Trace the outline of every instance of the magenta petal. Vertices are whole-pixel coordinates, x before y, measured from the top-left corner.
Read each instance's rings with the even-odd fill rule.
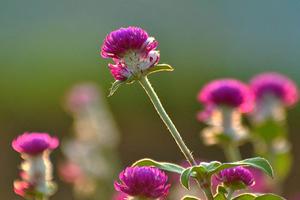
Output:
[[[252,111],[254,104],[254,97],[252,92],[247,85],[238,80],[232,79],[221,79],[219,80],[215,80],[205,85],[201,90],[198,95],[198,100],[203,103],[207,106],[218,106],[223,105],[233,107],[239,109],[239,111],[246,113]]]
[[[168,194],[170,186],[167,182],[168,178],[165,173],[158,169],[153,167],[129,167],[122,171],[119,176],[120,182],[115,182],[114,185],[117,191],[125,193],[130,196],[138,196],[148,198],[163,198]]]
[[[299,94],[298,89],[295,83],[287,77],[281,74],[273,72],[268,72],[270,73],[266,73],[260,74],[252,78],[250,82],[251,89],[253,90],[257,101],[258,100],[259,100],[268,94],[271,94],[277,97],[287,106],[291,106],[295,104],[299,99]]]
[[[46,150],[52,150],[58,147],[59,146],[59,142],[58,138],[54,137],[51,137],[49,134],[45,133],[24,133],[23,135],[19,136],[12,142],[12,146],[14,150],[20,153],[25,153],[31,155],[35,155],[41,153]]]
[[[239,166],[237,167],[229,168],[221,171],[216,177],[218,181],[225,183],[227,185],[233,184],[236,182],[242,182],[247,186],[251,186],[255,183],[254,178],[251,172],[247,169],[243,167]]]

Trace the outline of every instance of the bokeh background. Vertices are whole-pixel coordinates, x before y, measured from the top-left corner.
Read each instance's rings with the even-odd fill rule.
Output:
[[[0,199],[19,199],[12,191],[13,180],[18,177],[19,155],[11,149],[10,142],[15,136],[25,131],[47,131],[61,138],[69,134],[72,120],[62,108],[62,100],[65,93],[73,84],[84,81],[96,81],[106,95],[113,80],[107,69],[107,61],[99,57],[99,49],[105,36],[109,32],[122,26],[134,25],[143,27],[160,42],[161,61],[172,65],[176,70],[172,73],[160,73],[151,76],[151,80],[167,110],[195,155],[202,158],[225,160],[222,151],[216,147],[205,147],[200,140],[199,132],[203,126],[195,118],[196,113],[201,107],[196,100],[196,94],[206,81],[223,77],[234,77],[246,81],[255,74],[265,71],[277,71],[288,75],[299,84],[300,70],[300,28],[299,24],[300,12],[300,2],[296,0],[285,1],[279,0],[224,1],[176,0],[108,0],[53,0],[49,1],[41,0],[0,0],[0,173]],[[179,161],[183,158],[138,83],[130,86],[123,87],[112,97],[106,99],[122,134],[119,151],[124,166],[140,158],[149,157],[159,160]],[[294,169],[286,183],[285,193],[290,194],[299,189],[300,145],[299,128],[300,106],[289,111],[289,129],[295,157]],[[59,183],[59,192],[51,199],[72,199],[70,187],[62,183],[56,178]],[[52,156],[55,163],[61,158],[61,151],[55,151]],[[252,154],[250,145],[242,149],[245,156]]]

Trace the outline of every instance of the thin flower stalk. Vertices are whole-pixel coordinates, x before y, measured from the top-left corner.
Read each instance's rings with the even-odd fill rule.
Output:
[[[187,160],[192,166],[197,164],[190,150],[189,150],[181,136],[176,127],[165,110],[160,100],[152,86],[147,77],[140,77],[139,82],[147,94],[155,108],[160,117],[167,127],[175,141]],[[211,192],[210,185],[210,180],[208,180],[203,177],[198,177],[197,179],[208,200],[214,199],[213,198],[213,196]]]

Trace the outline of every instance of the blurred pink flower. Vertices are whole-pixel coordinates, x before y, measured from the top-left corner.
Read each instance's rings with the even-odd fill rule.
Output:
[[[28,182],[24,181],[14,181],[14,192],[18,195],[23,197],[27,196],[27,193],[33,192],[33,188]]]
[[[80,111],[84,108],[85,108],[98,101],[99,99],[99,94],[98,89],[95,84],[89,83],[82,83],[84,84],[79,84],[72,87],[70,91],[67,93],[66,98],[66,106],[65,106],[68,110],[72,112],[76,112]]]
[[[22,180],[18,180],[14,182],[14,189],[15,193],[26,198],[30,198],[28,197],[43,194],[43,196],[47,197],[52,195],[54,191],[53,189],[52,174],[52,165],[49,157],[50,151],[58,147],[59,141],[56,137],[52,137],[46,133],[25,133],[18,137],[12,142],[12,146],[15,151],[19,152],[24,160],[21,166],[20,176]]]
[[[46,150],[53,150],[58,147],[59,143],[59,140],[55,137],[51,137],[49,134],[45,133],[29,133],[27,132],[22,135],[17,137],[12,143],[12,146],[14,150],[20,153],[24,153],[30,155],[36,155],[41,153],[45,151]]]
[[[58,167],[60,177],[66,182],[69,183],[74,183],[79,180],[84,176],[80,168],[77,164],[70,162],[66,162],[64,163],[59,165],[59,169]]]
[[[204,110],[209,113],[212,109],[214,107],[222,106],[226,106],[236,108],[240,111],[244,113],[249,112],[253,109],[254,104],[253,99],[253,95],[251,91],[247,85],[237,80],[233,79],[218,79],[220,80],[215,80],[205,85],[200,91],[198,95],[198,100],[205,105],[208,109]],[[199,118],[202,118],[201,114]]]
[[[291,106],[293,105],[298,101],[299,97],[299,93],[296,85],[292,80],[285,76],[281,74],[273,72],[269,72],[267,73],[263,73],[256,76],[251,79],[250,84],[251,88],[253,91],[255,95],[257,101],[261,100],[263,98],[267,95],[272,95],[280,99],[282,103],[287,106]]]

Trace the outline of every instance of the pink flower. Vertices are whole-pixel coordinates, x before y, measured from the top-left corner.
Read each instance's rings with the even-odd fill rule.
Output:
[[[73,87],[71,89],[67,94],[66,99],[66,108],[72,112],[76,112],[81,110],[86,107],[98,101],[99,99],[99,94],[98,89],[95,84],[89,83],[85,83],[76,85]]]
[[[106,36],[101,49],[101,56],[104,58],[112,58],[115,64],[109,64],[109,68],[112,74],[115,79],[120,81],[124,81],[132,77],[138,78],[146,73],[148,69],[158,63],[160,56],[159,52],[155,50],[158,46],[158,42],[152,37],[149,37],[148,33],[144,30],[142,28],[129,26],[131,27],[117,29]]]
[[[251,91],[246,84],[234,79],[218,79],[220,80],[215,80],[209,83],[202,88],[198,95],[198,100],[203,103],[208,107],[207,112],[211,112],[212,107],[225,106],[236,108],[241,112],[246,113],[252,110],[254,105],[253,100],[253,95]],[[206,117],[206,112],[201,115],[200,113],[200,118]]]
[[[56,137],[52,137],[46,133],[29,133],[27,132],[22,135],[18,137],[12,142],[12,146],[14,150],[20,153],[23,153],[31,155],[36,155],[41,153],[45,151],[46,150],[53,150],[58,147],[59,143],[59,141]]]
[[[33,198],[37,195],[43,195],[46,197],[53,195],[52,168],[52,164],[49,158],[50,151],[58,147],[59,141],[56,137],[52,137],[46,133],[25,133],[13,140],[12,145],[13,149],[21,154],[24,160],[20,168],[20,176],[22,180],[18,180],[14,182],[14,189],[15,193],[26,198]]]
[[[254,178],[251,172],[247,169],[243,167],[239,166],[237,167],[235,167],[222,170],[216,177],[218,181],[222,182],[227,186],[236,185],[240,183],[242,183],[246,186],[251,186],[255,184]]]
[[[291,106],[295,104],[298,100],[299,99],[299,95],[297,87],[295,83],[287,77],[281,74],[273,72],[268,72],[270,73],[263,73],[256,76],[251,79],[250,84],[251,88],[253,91],[255,95],[256,100],[259,101],[267,95],[272,95],[276,97],[283,103],[287,106]]]
[[[251,174],[252,175],[247,177],[252,177],[251,180],[253,179],[255,182],[255,184],[253,183],[250,185],[248,189],[252,192],[257,193],[268,193],[272,192],[273,189],[271,184],[273,180],[266,176],[264,173],[257,169],[249,167],[247,167],[243,169],[247,169]],[[217,192],[217,189],[218,185],[222,182],[222,178],[220,181],[220,177],[217,176],[219,175],[214,175],[211,180],[214,193]],[[251,183],[253,181],[245,181],[249,183],[249,182]],[[248,178],[249,180],[251,179],[249,178]],[[232,180],[232,177],[231,178]]]
[[[101,56],[104,58],[111,58],[122,59],[128,51],[132,50],[143,53],[143,54],[147,54],[158,46],[158,42],[153,38],[148,36],[148,33],[144,30],[138,27],[135,27],[131,26],[126,28],[121,28],[111,32],[111,33],[107,35],[102,46],[101,51]]]
[[[128,167],[120,173],[119,178],[121,182],[115,182],[115,189],[120,192],[127,194],[130,196],[134,196],[143,198],[156,199],[162,199],[168,194],[170,186],[167,182],[168,178],[165,173],[157,168],[151,167]]]
[[[67,162],[62,164],[59,166],[59,173],[61,177],[65,182],[70,183],[74,183],[79,180],[83,178],[84,175],[83,174],[81,168],[76,164],[71,162]]]
[[[14,184],[14,192],[18,195],[23,197],[27,196],[27,193],[30,193],[31,190],[33,193],[33,188],[28,182],[24,181],[15,181]]]

